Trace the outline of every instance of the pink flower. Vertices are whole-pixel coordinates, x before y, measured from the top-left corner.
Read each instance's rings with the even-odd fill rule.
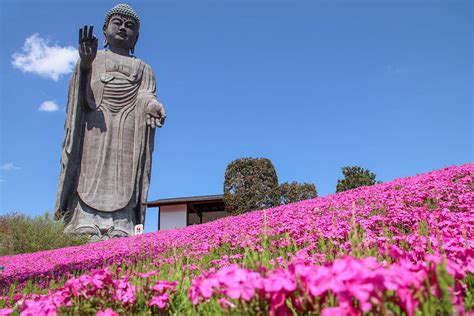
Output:
[[[233,259],[239,259],[243,258],[243,255],[241,254],[234,254],[236,255],[232,255],[228,258]]]
[[[360,305],[360,309],[364,312],[368,312],[372,309],[372,304],[370,302],[371,297],[374,290],[374,286],[369,282],[371,281],[366,281],[366,283],[362,282],[354,282],[349,285],[348,284],[348,289],[349,293],[359,301]]]
[[[50,316],[55,316],[58,312],[57,308],[52,301],[49,296],[45,296],[37,300],[25,300],[23,304],[20,316],[35,316],[39,315]]]
[[[98,311],[96,315],[97,316],[119,316],[119,314],[112,309],[110,308],[108,308],[104,311]]]
[[[344,307],[334,307],[324,308],[322,311],[321,316],[347,316],[360,315],[360,313],[357,313],[353,308],[346,306]]]
[[[0,309],[0,316],[10,316],[13,312],[14,310],[11,308],[2,308],[4,309]]]
[[[309,292],[313,297],[317,297],[327,292],[331,287],[331,272],[330,268],[324,267],[318,267],[313,273],[308,275],[308,280],[307,284]]]
[[[263,282],[265,291],[268,292],[277,292],[283,290],[287,292],[293,292],[296,288],[296,284],[294,275],[289,271],[285,269],[278,269],[271,273],[265,278]]]
[[[204,300],[208,299],[212,296],[214,289],[219,286],[219,282],[214,276],[213,274],[204,274],[197,278],[198,279],[193,280],[190,288],[188,294],[193,304],[196,305],[199,303],[199,298],[203,298]]]
[[[288,309],[288,308],[285,303],[286,299],[286,295],[283,291],[280,291],[276,292],[270,293],[270,298],[269,296],[270,302],[270,315],[287,315]]]
[[[211,277],[203,280],[201,284],[199,286],[199,290],[202,297],[206,299],[211,297],[213,292],[213,289],[219,285],[218,281],[212,277]]]
[[[158,274],[158,271],[154,270],[149,272],[143,273],[138,273],[138,275],[142,278],[148,278],[157,274]]]
[[[164,293],[166,294],[162,294],[155,296],[153,296],[148,305],[149,306],[158,306],[159,309],[164,309],[166,308],[169,301],[169,297],[168,294]]]
[[[232,265],[218,271],[216,275],[223,290],[224,294],[234,299],[242,298],[244,301],[248,301],[252,299],[255,295],[256,289],[261,289],[261,278],[259,274],[255,272],[248,270],[239,268],[237,265]]]
[[[336,314],[347,315],[379,312],[371,309],[386,298],[388,312],[412,315],[419,313],[420,300],[430,294],[439,299],[447,293],[452,297],[453,313],[464,314],[462,304],[468,290],[465,277],[468,272],[474,272],[474,196],[471,185],[474,178],[474,163],[464,166],[447,168],[426,174],[297,203],[226,218],[201,225],[82,246],[0,258],[0,265],[6,267],[0,276],[0,295],[5,300],[12,300],[22,315],[43,315],[72,312],[72,302],[86,302],[97,297],[105,308],[117,304],[135,304],[140,290],[155,310],[164,305],[169,306],[176,286],[174,282],[164,281],[149,283],[155,271],[131,275],[140,283],[147,283],[141,288],[133,286],[127,277],[119,277],[128,265],[135,270],[136,260],[145,255],[151,259],[150,264],[156,267],[166,264],[185,262],[181,267],[185,270],[198,269],[203,259],[224,249],[225,251],[208,271],[193,279],[188,293],[193,305],[214,298],[224,310],[231,309],[236,300],[251,312],[254,307],[266,304],[271,315],[283,315],[290,312],[289,307],[298,314],[306,314],[321,310],[325,315]],[[273,268],[266,268],[256,262],[257,270],[253,271],[231,264],[241,260],[241,251],[271,254]],[[356,250],[388,257],[383,265],[374,258],[357,259],[347,256],[328,262],[325,257],[338,256],[341,250],[350,254],[356,252],[350,234],[363,231],[364,236]],[[45,288],[55,279],[59,279],[46,295],[26,295],[22,289],[12,295],[7,292],[13,282],[17,282],[20,290],[29,279],[34,280],[34,287]],[[437,269],[443,264],[454,283],[446,282],[447,290],[442,292]],[[328,306],[328,292],[333,294],[338,305],[325,309],[314,304]],[[277,247],[288,245],[298,252],[289,254]],[[114,274],[103,268],[114,264],[119,266]],[[261,237],[263,230],[270,241],[264,248]],[[61,288],[56,288],[65,277],[71,278]],[[72,277],[78,271],[92,271],[84,275]],[[248,303],[256,298],[261,301]]]
[[[330,289],[336,296],[340,304],[346,306],[352,306],[352,298],[356,298],[359,302],[359,309],[364,312],[369,312],[372,307],[372,301],[379,301],[381,298],[379,293],[383,292],[384,288],[384,277],[382,274],[381,266],[375,260],[375,258],[356,259],[349,257],[344,257],[333,262],[332,266],[324,267],[320,267],[311,273],[301,269],[307,277],[301,279],[303,283],[307,279],[307,287],[311,295],[315,297],[323,297]]]
[[[136,298],[135,294],[136,292],[136,286],[132,285],[128,282],[128,277],[122,277],[122,279],[113,281],[116,289],[116,291],[114,295],[114,298],[120,301],[125,304],[132,304],[135,302]]]
[[[78,296],[80,293],[82,289],[82,287],[78,279],[71,277],[65,284],[65,288],[68,288],[74,296]]]
[[[175,288],[178,283],[176,282],[172,282],[160,280],[151,288],[155,291],[159,293],[164,292],[162,291],[171,290],[173,293]]]
[[[55,292],[51,293],[51,298],[54,304],[59,307],[62,306],[68,307],[72,306],[71,298],[71,294],[69,290],[66,288],[62,288],[64,289],[59,289]]]

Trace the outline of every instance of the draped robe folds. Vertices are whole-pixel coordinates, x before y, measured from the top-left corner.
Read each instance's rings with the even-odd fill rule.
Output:
[[[79,104],[79,87],[81,72],[77,66],[69,84],[67,114],[61,160],[61,169],[56,202],[56,213],[58,217],[65,216],[67,222],[73,217],[72,200],[77,197],[91,209],[100,212],[110,213],[128,209],[133,212],[134,224],[144,224],[147,195],[150,181],[151,161],[154,144],[154,130],[147,126],[145,109],[149,102],[156,99],[156,83],[151,68],[138,58],[121,56],[105,51],[98,51],[90,72],[86,96],[87,105],[83,106]]]

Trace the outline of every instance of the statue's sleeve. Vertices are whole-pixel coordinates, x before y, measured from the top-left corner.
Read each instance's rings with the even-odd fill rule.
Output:
[[[145,109],[149,102],[156,99],[156,83],[153,71],[147,64],[143,63],[143,68],[142,79],[138,93],[137,100],[137,105],[143,115],[138,125],[140,130],[143,134],[144,145],[140,160],[143,162],[139,168],[139,180],[137,184],[137,190],[139,205],[137,212],[137,224],[143,224],[145,221],[147,199],[151,176],[152,154],[154,150],[155,136],[155,130],[146,125],[145,113]]]
[[[156,83],[153,71],[150,66],[144,63],[143,66],[143,70],[142,81],[139,89],[138,94],[139,101],[145,101],[145,103],[147,103],[151,100],[156,98]]]
[[[82,132],[82,109],[78,104],[79,76],[79,65],[77,65],[69,83],[67,110],[64,132],[60,165],[60,172],[57,191],[55,211],[56,218],[66,217],[66,222],[70,214],[67,214],[67,207],[69,200],[73,197],[79,169],[80,140]]]

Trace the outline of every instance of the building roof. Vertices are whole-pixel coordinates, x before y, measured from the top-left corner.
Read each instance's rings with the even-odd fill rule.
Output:
[[[188,204],[190,203],[194,204],[209,203],[223,203],[223,195],[207,195],[203,196],[181,197],[177,198],[159,199],[154,201],[148,201],[147,204],[148,207],[156,207],[168,205],[184,204]]]

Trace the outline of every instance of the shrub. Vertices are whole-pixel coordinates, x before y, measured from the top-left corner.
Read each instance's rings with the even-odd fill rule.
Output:
[[[34,252],[84,244],[89,240],[85,237],[78,237],[69,235],[63,232],[65,226],[62,220],[55,221],[49,213],[35,217],[31,217],[23,214],[12,213],[0,216],[0,256]]]
[[[373,185],[377,183],[382,183],[379,181],[375,181],[376,175],[369,170],[358,166],[346,166],[342,168],[342,172],[344,176],[344,179],[340,179],[337,181],[336,192],[337,193],[352,189],[363,186],[368,186]]]
[[[271,160],[264,158],[242,158],[232,161],[226,168],[224,184],[224,200],[226,211],[230,214],[238,214],[258,209],[268,208],[279,205],[278,186],[278,180],[276,172]]]
[[[309,199],[317,197],[317,192],[315,184],[305,183],[299,183],[295,181],[289,183],[287,182],[280,184],[279,188],[280,204],[287,204]]]

